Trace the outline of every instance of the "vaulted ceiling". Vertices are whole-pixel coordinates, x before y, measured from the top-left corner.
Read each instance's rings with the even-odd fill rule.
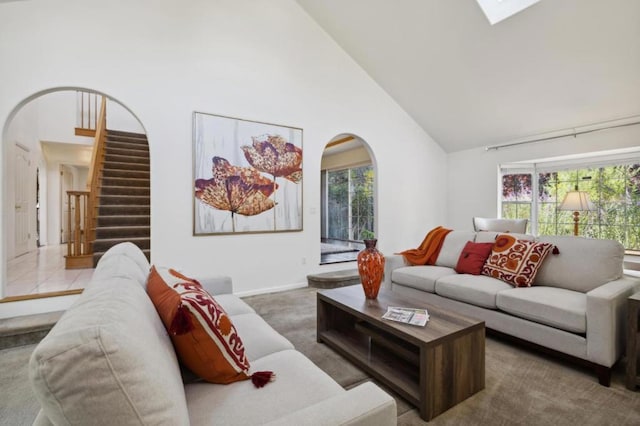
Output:
[[[543,0],[492,27],[475,0],[296,0],[370,76],[448,152],[506,142],[526,136],[640,115],[640,0]]]

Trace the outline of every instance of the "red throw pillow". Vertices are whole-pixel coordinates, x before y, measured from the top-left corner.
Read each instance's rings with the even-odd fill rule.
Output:
[[[197,375],[210,382],[224,384],[250,378],[258,388],[274,378],[271,372],[259,372],[249,375],[249,363],[245,355],[243,343],[229,317],[224,310],[198,282],[182,275],[173,270],[157,269],[154,265],[151,269],[147,284],[147,291],[171,338],[179,358],[181,362]]]
[[[464,274],[480,275],[485,262],[492,250],[494,243],[475,243],[468,240],[460,255],[455,269],[457,273]]]
[[[548,254],[554,247],[552,244],[522,240],[521,241],[510,235],[502,234],[497,237],[490,254],[482,270],[482,274],[501,280],[516,287],[530,287],[534,280],[540,266]]]

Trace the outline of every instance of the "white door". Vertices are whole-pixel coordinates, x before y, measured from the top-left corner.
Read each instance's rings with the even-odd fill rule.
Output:
[[[15,256],[22,255],[28,251],[29,235],[29,191],[28,179],[30,162],[29,157],[29,151],[16,144],[16,156],[15,197]]]
[[[61,192],[61,236],[60,243],[66,243],[68,237],[67,233],[70,215],[74,213],[72,211],[73,207],[69,205],[69,198],[66,192],[73,190],[73,174],[69,167],[65,166],[61,166],[60,170],[61,178],[60,182]]]

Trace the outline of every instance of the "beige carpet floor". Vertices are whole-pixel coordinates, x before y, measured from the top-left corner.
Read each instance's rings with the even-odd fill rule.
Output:
[[[623,383],[624,363],[615,368],[611,388],[600,386],[592,373],[557,360],[490,337],[486,340],[486,389],[480,392],[432,420],[429,424],[436,425],[640,425],[640,393],[627,390]],[[316,343],[316,289],[306,288],[279,293],[244,298],[272,326],[291,341],[296,347],[346,389],[370,379],[367,375],[322,344]],[[26,365],[35,345],[0,350],[0,425],[31,425],[38,411],[38,404],[29,387]],[[411,405],[396,396],[399,425],[416,425],[425,424]]]
[[[595,376],[589,371],[488,336],[486,343],[486,388],[480,392],[432,420],[428,424],[441,425],[640,425],[640,393],[627,390],[624,386],[624,363],[617,365],[609,388],[599,385]],[[303,353],[344,387],[348,388],[370,379],[366,374],[322,344],[316,343],[316,289],[307,288],[280,293],[244,298],[268,323],[286,337]],[[421,420],[418,411],[396,395],[399,425],[418,425],[427,423]]]

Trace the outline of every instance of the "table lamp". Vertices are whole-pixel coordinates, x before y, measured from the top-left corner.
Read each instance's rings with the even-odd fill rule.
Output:
[[[574,229],[574,236],[578,236],[579,211],[590,211],[595,210],[595,206],[590,200],[587,192],[578,190],[578,185],[575,185],[575,189],[567,193],[564,198],[558,209],[565,211],[573,211]]]

